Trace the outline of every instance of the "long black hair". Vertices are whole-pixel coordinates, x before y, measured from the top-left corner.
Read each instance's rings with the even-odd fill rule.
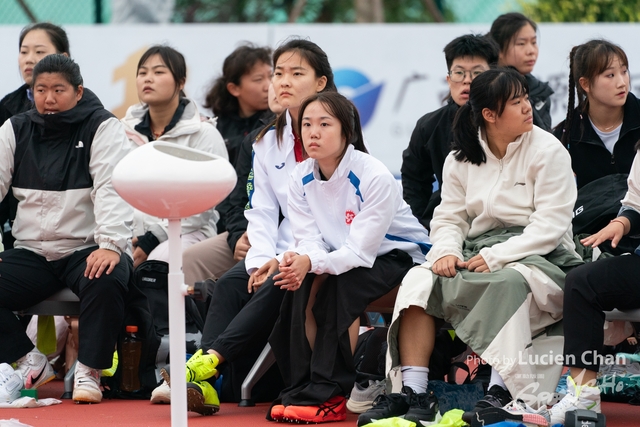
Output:
[[[325,76],[327,80],[324,89],[320,92],[337,91],[336,85],[335,85],[333,72],[326,53],[316,44],[308,40],[297,38],[292,38],[281,45],[274,51],[273,58],[273,65],[275,67],[280,56],[286,53],[298,53],[310,66],[314,71],[316,79]],[[276,137],[279,144],[282,141],[284,129],[286,122],[286,109],[277,116],[275,121]],[[258,136],[256,140],[259,141],[270,128],[265,128]]]
[[[478,166],[486,162],[486,155],[480,144],[478,131],[485,127],[482,111],[486,108],[496,113],[499,118],[502,114],[509,100],[528,94],[529,90],[526,78],[512,68],[498,68],[483,72],[473,80],[470,86],[469,101],[458,110],[453,123],[453,140],[452,147],[457,161],[467,161]]]
[[[240,81],[243,76],[251,71],[254,66],[258,63],[262,63],[271,66],[271,50],[267,47],[259,47],[248,43],[240,46],[225,58],[222,69],[222,75],[217,78],[205,98],[204,108],[210,108],[216,116],[223,114],[229,115],[238,113],[239,109],[239,104],[238,99],[229,92],[227,88],[227,83],[232,83],[236,85],[240,85]]]
[[[357,109],[353,103],[344,96],[337,92],[328,91],[317,93],[305,99],[301,105],[299,111],[297,132],[302,138],[302,122],[305,109],[313,102],[317,102],[321,103],[328,113],[339,121],[341,125],[341,134],[345,138],[346,142],[344,149],[340,155],[341,160],[349,145],[353,145],[355,149],[363,152],[368,153],[363,138],[359,114]]]
[[[611,66],[612,61],[617,57],[623,66],[628,67],[628,59],[624,51],[621,47],[603,39],[594,39],[583,44],[573,47],[570,54],[569,90],[567,114],[561,138],[561,142],[567,147],[570,142],[570,133],[575,105],[575,96],[577,91],[578,104],[577,109],[580,113],[588,114],[589,109],[589,102],[587,94],[579,83],[580,78],[585,78],[591,87],[598,75],[602,73]]]
[[[136,75],[149,58],[154,55],[159,55],[165,65],[170,72],[174,80],[176,87],[175,93],[179,93],[179,97],[185,97],[184,91],[179,89],[179,86],[186,82],[187,72],[186,62],[184,56],[174,48],[166,45],[154,45],[147,50],[141,57],[136,68]]]
[[[64,29],[54,24],[47,22],[41,22],[37,23],[31,24],[22,29],[19,38],[19,48],[21,48],[24,39],[28,33],[34,30],[42,30],[46,32],[57,53],[61,54],[66,53],[70,56],[70,46],[67,34]]]
[[[521,13],[513,12],[501,15],[493,21],[492,25],[488,34],[494,39],[499,46],[502,54],[506,53],[510,45],[513,41],[519,31],[528,24],[537,32],[537,26],[535,22]]]

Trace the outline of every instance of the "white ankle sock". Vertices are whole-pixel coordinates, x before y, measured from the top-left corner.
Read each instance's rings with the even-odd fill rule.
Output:
[[[429,370],[427,367],[417,366],[402,366],[401,369],[403,381],[403,385],[409,387],[416,393],[420,394],[426,392],[428,381],[428,376]]]
[[[488,389],[490,389],[493,385],[497,385],[504,389],[504,390],[508,390],[502,378],[498,372],[495,368],[492,368],[491,375],[491,376]]]

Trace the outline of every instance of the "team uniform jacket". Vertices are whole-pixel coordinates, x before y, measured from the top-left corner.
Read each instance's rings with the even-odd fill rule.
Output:
[[[262,266],[268,261],[289,248],[293,241],[287,207],[288,182],[297,164],[294,151],[294,138],[291,123],[291,117],[287,109],[286,113],[286,124],[284,128],[282,141],[278,143],[276,139],[276,130],[273,126],[263,137],[253,144],[253,153],[252,168],[247,183],[247,191],[250,198],[244,215],[248,221],[247,232],[251,246],[245,259],[246,268],[248,273]]]
[[[624,108],[624,116],[619,138],[614,147],[613,154],[608,150],[593,128],[587,114],[582,114],[577,109],[573,112],[572,125],[570,132],[570,139],[567,148],[571,156],[573,172],[575,171],[578,188],[605,176],[618,173],[629,174],[636,153],[635,146],[640,139],[640,101],[632,93],[628,93]],[[561,139],[565,122],[564,120],[554,130],[554,134],[557,138]]]
[[[502,269],[506,263],[518,260],[530,255],[545,255],[561,245],[573,252],[575,247],[572,239],[571,222],[573,209],[577,194],[568,153],[553,135],[535,126],[532,131],[525,133],[507,147],[506,154],[503,159],[497,159],[490,150],[480,134],[480,141],[487,158],[487,163],[480,166],[456,161],[452,152],[446,160],[443,173],[447,178],[443,184],[442,202],[435,210],[431,226],[431,238],[433,246],[426,259],[433,263],[445,255],[454,255],[463,260],[462,245],[465,238],[474,238],[490,230],[515,226],[525,227],[522,235],[480,251],[491,271]]]
[[[215,126],[215,121],[211,120],[203,121],[194,102],[189,101],[186,105],[182,116],[175,126],[159,137],[158,140],[192,148],[218,155],[227,160],[228,156],[224,141]],[[204,212],[181,220],[182,234],[187,234],[200,231],[207,237],[212,237],[216,235],[216,228],[215,224],[219,216],[214,207]],[[150,231],[161,243],[168,239],[168,221],[136,211],[136,218],[135,222],[136,234],[143,234]],[[142,121],[148,110],[148,106],[141,104],[137,104],[130,107],[122,121],[125,127],[127,135],[135,144],[142,145],[149,142],[148,137],[135,130],[135,126]]]
[[[322,181],[316,159],[308,159],[298,165],[290,180],[288,208],[290,222],[295,240],[293,251],[308,255],[311,261],[311,272],[318,274],[326,273],[337,275],[358,267],[371,268],[377,257],[396,249],[406,252],[418,263],[424,262],[426,253],[430,247],[428,233],[412,214],[410,208],[402,198],[401,191],[394,177],[382,163],[370,155],[354,149],[353,145],[349,145],[344,157],[329,180]]]
[[[85,87],[83,97],[73,109],[56,114],[43,115],[34,110],[14,116],[0,128],[0,196],[4,198],[11,184],[18,202],[13,231],[16,241],[14,247],[31,250],[51,261],[61,259],[76,251],[96,245],[121,253],[127,251],[132,234],[130,226],[134,210],[113,190],[111,176],[114,166],[133,148],[121,124],[111,113],[104,109],[98,98]]]

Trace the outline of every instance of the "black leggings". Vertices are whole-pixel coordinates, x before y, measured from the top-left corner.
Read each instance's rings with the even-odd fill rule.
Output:
[[[603,259],[577,267],[567,275],[565,283],[564,316],[564,328],[565,340],[564,349],[566,365],[596,371],[600,368],[601,357],[593,357],[602,353],[604,334],[605,311],[616,309],[622,310],[640,308],[640,257],[632,254]]]
[[[205,323],[201,345],[204,350],[213,349],[222,355],[228,362],[232,362],[240,356],[244,355],[248,350],[259,353],[265,345],[278,316],[282,300],[286,292],[273,284],[273,280],[269,278],[258,290],[250,294],[247,289],[249,279],[244,260],[239,262],[226,273],[215,283]]]

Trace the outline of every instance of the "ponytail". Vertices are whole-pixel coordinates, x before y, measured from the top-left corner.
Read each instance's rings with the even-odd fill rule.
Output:
[[[575,106],[575,98],[576,84],[574,74],[574,62],[575,54],[579,46],[574,46],[570,52],[569,77],[568,90],[569,88],[567,113],[563,130],[561,141],[564,146],[569,148],[572,119]]]
[[[481,125],[483,120],[480,114],[475,114],[469,102],[460,107],[454,118],[453,125],[453,140],[451,148],[454,152],[454,156],[456,160],[461,162],[468,161],[476,165],[480,165],[486,161],[486,155],[480,144],[478,134],[478,130]]]

